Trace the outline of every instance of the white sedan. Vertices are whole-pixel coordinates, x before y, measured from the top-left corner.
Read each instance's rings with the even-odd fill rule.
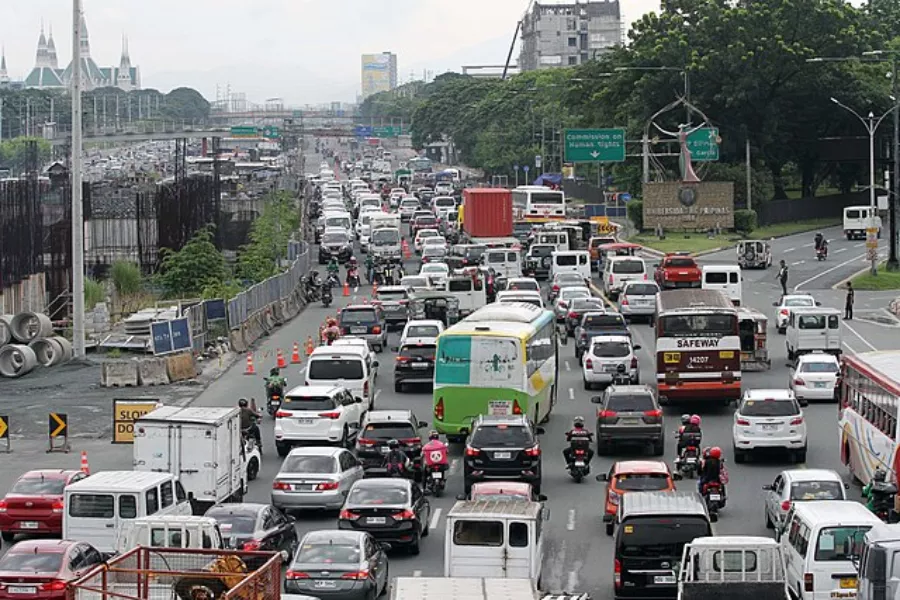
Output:
[[[422,249],[423,253],[426,248],[430,248],[437,247],[446,250],[448,246],[446,239],[440,236],[422,237]]]
[[[427,238],[435,238],[444,239],[437,229],[421,229],[416,234],[414,241],[414,248],[417,253],[421,252],[424,245],[424,240]]]
[[[449,267],[446,263],[436,262],[432,262],[423,264],[418,275],[428,276],[434,279],[445,279],[449,277]]]
[[[592,293],[590,289],[586,287],[568,287],[560,290],[555,302],[554,309],[557,321],[561,321],[565,319],[571,300],[577,298],[588,298],[592,297]]]
[[[801,355],[791,373],[789,386],[802,406],[806,406],[809,400],[834,400],[836,396],[836,388],[840,370],[839,360],[833,355],[820,352],[813,353]]]

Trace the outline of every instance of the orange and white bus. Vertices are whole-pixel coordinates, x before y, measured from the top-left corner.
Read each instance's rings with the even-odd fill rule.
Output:
[[[729,401],[739,399],[741,395],[741,351],[737,310],[726,296],[718,290],[690,289],[662,291],[657,298],[656,335],[658,392],[661,404],[673,399],[707,399]]]
[[[841,460],[849,469],[853,476],[864,483],[868,483],[876,469],[880,468],[888,472],[888,479],[897,482],[900,469],[900,454],[898,450],[898,406],[900,402],[900,351],[875,351],[855,355],[845,354],[842,361],[840,382],[839,427]]]

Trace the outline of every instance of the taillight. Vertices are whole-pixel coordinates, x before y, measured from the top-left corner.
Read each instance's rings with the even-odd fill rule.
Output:
[[[601,410],[603,411],[599,411],[598,416],[600,418],[614,418],[618,415],[616,411],[606,410]]]
[[[281,481],[275,480],[272,485],[272,489],[275,490],[287,491],[291,490],[291,484]]]
[[[662,412],[659,408],[654,410],[650,410],[646,411],[643,413],[645,417],[656,418],[661,418],[662,416]]]
[[[644,273],[643,278],[645,280],[649,279],[648,278],[648,277],[647,273]]]
[[[621,587],[622,583],[622,572],[621,563],[619,559],[615,559],[614,564],[614,586],[617,588]]]
[[[531,457],[536,457],[540,456],[541,452],[539,444],[532,447],[524,449],[524,455]]]
[[[341,579],[358,580],[364,580],[368,579],[369,575],[369,570],[363,570],[362,571],[352,572],[346,573],[341,575]]]
[[[303,572],[288,570],[285,575],[286,579],[292,580],[303,579],[308,579],[310,578],[309,574]]]
[[[814,578],[813,573],[804,573],[804,592],[814,592]]]
[[[470,446],[467,446],[465,450],[465,455],[469,457],[473,457],[477,456],[481,454],[481,450]]]
[[[523,413],[521,408],[517,400],[513,401],[512,413],[515,415],[522,415]]]
[[[568,318],[573,319],[579,318],[577,313],[573,311],[568,313]]]
[[[560,288],[559,287],[558,285],[553,285],[551,289],[555,292],[558,292]]]
[[[328,412],[324,413],[320,413],[318,416],[321,418],[335,420],[340,418],[341,414],[340,412]]]
[[[380,334],[381,330],[381,327],[379,326],[374,326],[372,330],[373,334]]]
[[[792,419],[790,422],[790,425],[795,426],[803,424],[803,416]]]
[[[261,540],[251,540],[244,543],[242,549],[245,551],[258,551],[261,546]]]
[[[785,501],[781,503],[781,508],[784,512],[789,510],[791,506],[791,502],[789,501]]]
[[[359,518],[361,514],[350,511],[346,509],[342,509],[340,512],[339,517],[341,519],[351,520],[355,520]]]
[[[631,362],[631,369],[636,369],[638,366],[638,360],[636,357],[632,357]]]
[[[749,420],[748,420],[741,418],[737,418],[736,423],[740,426],[749,426],[750,424]]]
[[[626,306],[629,305],[628,298],[623,296],[620,303],[622,306]]]
[[[585,361],[585,367],[588,369],[592,369],[593,367],[592,359],[591,358],[587,358]]]
[[[372,446],[376,445],[376,441],[374,440],[359,438],[356,443],[360,446]]]
[[[399,513],[392,516],[396,520],[412,520],[416,518],[415,512],[409,509],[406,509]]]
[[[793,382],[794,386],[806,386],[805,382],[803,379],[799,378],[795,378]]]
[[[7,512],[8,504],[6,501],[0,501],[0,513],[4,513]]]
[[[396,359],[397,362],[403,364],[401,363],[405,363],[409,362],[410,358],[409,357],[401,356],[397,356]]]
[[[789,312],[787,309],[782,309],[780,312],[780,314],[784,316],[788,316]]]
[[[276,418],[283,418],[290,417],[292,413],[285,411],[277,411],[275,415]]]
[[[363,388],[363,397],[368,398],[369,394],[369,382],[365,380]]]
[[[444,401],[442,397],[440,397],[437,403],[434,408],[434,415],[437,420],[442,421],[444,420]]]
[[[51,509],[53,513],[62,513],[64,509],[64,502],[61,500],[55,500],[52,504]]]
[[[414,438],[410,438],[398,440],[401,441],[399,442],[408,446],[413,446],[420,445],[421,443],[421,439],[420,437],[416,437]]]
[[[612,504],[617,506],[619,503],[619,494],[612,490],[610,490],[608,495],[609,501]]]
[[[337,482],[324,482],[316,485],[315,490],[318,491],[330,491],[338,489],[339,485]]]
[[[40,589],[42,591],[51,591],[55,592],[62,591],[66,590],[67,584],[65,581],[57,580],[52,581],[41,584]]]
[[[610,275],[608,282],[610,286],[614,284],[614,279],[613,275]]]

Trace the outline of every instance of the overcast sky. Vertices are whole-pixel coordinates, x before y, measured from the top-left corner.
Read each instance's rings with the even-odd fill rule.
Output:
[[[230,84],[233,91],[246,93],[250,101],[262,103],[266,98],[282,97],[288,105],[354,100],[360,88],[360,54],[387,51],[397,53],[400,82],[409,81],[412,72],[420,79],[425,68],[436,75],[469,64],[503,64],[517,22],[530,2],[524,0],[281,0],[83,0],[93,57],[100,66],[119,65],[122,34],[128,35],[132,63],[141,67],[142,85],[166,91],[179,86],[194,87],[212,101],[216,96],[216,86]],[[33,66],[42,18],[48,31],[52,25],[60,66],[65,68],[71,57],[72,0],[0,0],[0,41],[4,46],[11,78],[23,79]],[[631,23],[647,11],[658,10],[659,0],[622,0],[625,21]]]

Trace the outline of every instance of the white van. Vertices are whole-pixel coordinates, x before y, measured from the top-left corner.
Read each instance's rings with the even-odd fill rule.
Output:
[[[794,503],[787,515],[783,529],[776,531],[776,537],[781,543],[786,564],[787,585],[797,600],[819,600],[839,598],[856,598],[857,571],[853,561],[860,556],[865,545],[865,535],[872,527],[881,523],[880,519],[859,502],[834,500]]]
[[[732,301],[735,306],[740,306],[742,302],[742,273],[740,267],[736,265],[703,265],[702,270],[701,285],[702,289],[718,290],[722,292]]]
[[[603,291],[609,299],[615,301],[623,288],[625,283],[629,281],[643,281],[648,280],[648,273],[646,264],[644,260],[635,256],[610,256],[604,263],[604,269],[602,277]]]
[[[483,256],[483,264],[494,271],[498,276],[506,278],[517,277],[521,277],[522,273],[521,266],[521,257],[519,252],[514,250],[503,248],[497,248],[495,249],[488,249]]]
[[[155,515],[150,517],[139,518],[125,523],[117,538],[116,553],[122,554],[138,546],[157,548],[224,549],[225,544],[217,521],[211,517],[187,515]]]
[[[539,292],[524,290],[505,290],[497,292],[495,301],[502,303],[518,303],[522,302],[535,305],[540,308],[545,308],[543,298]]]
[[[363,351],[359,347],[352,346],[324,346],[316,348],[310,356],[305,371],[305,386],[336,386],[346,388],[355,397],[362,398],[367,411],[375,408],[375,373],[379,365],[377,361],[369,361]]]
[[[789,361],[793,361],[802,354],[818,351],[839,355],[842,351],[841,313],[838,309],[825,307],[792,308],[787,320],[786,335],[787,356]]]
[[[364,338],[347,335],[341,337],[333,342],[331,347],[352,347],[360,351],[363,355],[369,367],[373,372],[373,380],[377,380],[378,372],[378,362],[373,351],[370,348],[368,341]]]
[[[438,215],[442,212],[447,212],[456,208],[456,200],[451,196],[437,196],[432,199],[432,210]]]
[[[551,277],[561,273],[577,273],[587,280],[591,279],[591,268],[589,255],[589,251],[580,251],[564,250],[551,253]]]
[[[191,515],[192,511],[189,499],[181,483],[170,473],[134,471],[106,471],[94,474],[65,488],[62,539],[89,541],[100,552],[110,554],[115,551],[118,533],[128,521],[142,517],[157,515]]]
[[[520,501],[458,501],[447,514],[444,557],[444,577],[499,578],[530,579],[536,585],[541,580],[544,551],[544,533],[547,513],[540,502]]]
[[[487,304],[487,299],[486,288],[483,277],[479,276],[473,280],[473,277],[464,275],[452,275],[440,281],[435,289],[446,292],[458,299],[460,315],[465,316],[483,307]]]
[[[532,245],[541,244],[547,244],[556,246],[556,251],[568,251],[570,248],[569,243],[568,232],[564,231],[549,231],[546,230],[538,232]]]
[[[852,206],[844,208],[843,223],[843,231],[848,240],[856,238],[864,239],[866,236],[866,229],[873,226],[878,228],[878,237],[881,235],[882,220],[870,206]]]

